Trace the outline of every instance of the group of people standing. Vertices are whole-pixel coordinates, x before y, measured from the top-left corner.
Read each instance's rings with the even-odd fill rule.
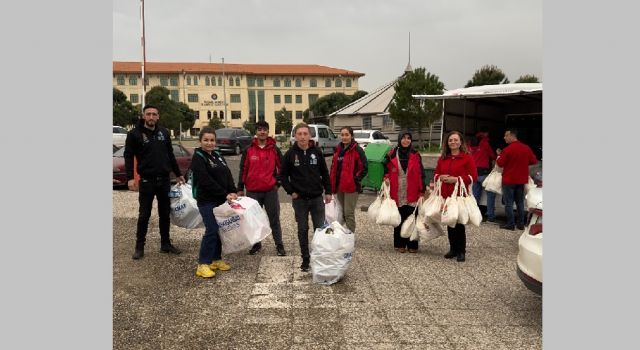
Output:
[[[302,122],[294,127],[295,144],[283,155],[272,137],[268,137],[269,125],[266,121],[257,121],[254,142],[242,152],[237,186],[223,156],[216,152],[216,131],[210,127],[203,128],[199,135],[200,146],[194,150],[191,166],[193,191],[205,228],[200,248],[195,276],[206,278],[215,277],[215,270],[226,271],[232,267],[222,259],[218,224],[213,214],[213,208],[241,196],[253,198],[263,206],[267,213],[278,257],[286,255],[282,237],[278,191],[281,186],[292,200],[302,261],[300,269],[305,272],[310,270],[310,258],[308,234],[310,216],[314,230],[322,227],[325,222],[325,205],[336,199],[340,202],[346,226],[352,233],[356,231],[355,210],[358,197],[362,190],[361,181],[368,173],[368,163],[363,150],[354,139],[352,127],[343,127],[340,131],[341,143],[335,148],[331,168],[327,167],[322,151],[314,145],[308,125]],[[124,152],[129,190],[139,191],[139,212],[133,260],[143,258],[146,234],[154,196],[157,198],[162,252],[180,255],[180,250],[172,245],[169,235],[169,172],[174,171],[178,185],[185,182],[174,156],[168,130],[158,125],[159,113],[157,106],[147,105],[143,109],[143,117],[135,128],[128,134]],[[412,136],[410,132],[400,132],[397,146],[389,151],[384,160],[384,181],[390,186],[390,195],[397,205],[403,222],[412,214],[420,197],[427,195],[428,182],[419,152],[412,147]],[[459,176],[468,184],[478,179],[479,168],[486,167],[483,162],[479,167],[467,150],[461,133],[453,132],[448,135],[433,177],[442,181],[442,194],[445,198],[450,195]],[[449,229],[450,250],[444,258],[457,257],[458,261],[465,261],[465,226],[459,224]],[[417,253],[419,242],[400,237],[400,225],[394,229],[394,248],[400,252]],[[506,173],[513,163],[522,164],[521,147],[513,150],[505,149],[502,163]],[[505,183],[517,204],[522,191],[515,182],[521,181],[519,173]],[[249,251],[250,255],[258,253],[263,245],[258,242]],[[134,158],[137,162],[136,169],[140,177],[139,182],[134,179]],[[518,203],[519,225],[523,222]]]

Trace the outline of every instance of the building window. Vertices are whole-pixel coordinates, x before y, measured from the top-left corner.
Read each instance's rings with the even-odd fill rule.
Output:
[[[274,78],[273,81],[273,86],[276,87],[280,87],[280,79],[276,78]]]
[[[241,119],[241,111],[231,111],[231,119]]]
[[[331,79],[327,78],[326,80],[325,78],[325,87],[331,87]]]
[[[160,85],[164,87],[168,86],[168,78],[165,76],[161,76],[160,79]]]
[[[198,102],[198,94],[188,94],[188,102]]]
[[[274,95],[274,104],[280,104],[281,102],[281,96],[279,95]]]
[[[300,78],[296,78],[295,81],[295,87],[301,87],[302,83],[302,80]]]
[[[292,95],[285,95],[284,101],[285,99],[285,104],[291,104],[292,102]]]
[[[191,85],[191,76],[187,76],[187,85]]]
[[[139,103],[139,95],[137,94],[130,94],[130,101],[132,104],[136,104]]]
[[[175,89],[171,90],[170,91],[170,97],[172,101],[179,101],[179,90]]]
[[[254,87],[256,83],[256,82],[255,78],[251,77],[252,78],[247,78],[247,81],[248,87]]]
[[[211,120],[212,116],[212,115],[211,111],[207,111],[207,119],[210,120]]]
[[[342,81],[341,79],[337,79],[335,83],[335,87],[342,87]]]
[[[241,99],[240,94],[231,94],[230,97],[230,102],[233,103],[241,103]]]
[[[291,79],[289,78],[285,78],[284,83],[284,87],[291,87]]]
[[[303,112],[301,111],[296,111],[296,119],[303,119]]]
[[[308,96],[309,102],[309,106],[313,105],[317,100],[318,100],[319,96],[318,94],[309,94]]]
[[[384,115],[383,118],[383,129],[386,130],[392,130],[393,126],[393,122],[392,118],[388,115]]]
[[[220,111],[219,116],[220,114],[220,119],[224,119],[224,111]]]
[[[346,87],[352,87],[352,82],[350,78],[347,78],[346,81]]]
[[[216,111],[213,112],[213,117],[216,118],[218,118],[218,112]]]
[[[145,86],[149,86],[149,77],[145,77],[144,80],[144,84]]]
[[[210,86],[211,83],[210,78],[211,77],[207,76],[205,78],[205,84],[206,86]]]
[[[117,85],[123,85],[121,86],[125,85],[125,79],[123,75],[119,75],[116,77],[117,81]]]
[[[234,86],[234,80],[231,76],[229,79],[229,86]]]
[[[130,76],[129,79],[129,85],[135,86],[136,84],[137,86],[137,77],[135,76]]]
[[[222,78],[220,77],[219,76],[217,82],[218,80],[218,86],[222,86]]]
[[[371,125],[371,116],[366,116],[362,118],[362,129],[363,129],[367,130],[372,128]]]
[[[240,79],[241,78],[237,77],[235,79],[235,84],[236,86],[240,86]]]
[[[198,84],[198,76],[194,76],[193,79],[194,85],[197,86]]]
[[[257,85],[259,87],[264,87],[264,79],[261,77],[260,77],[256,79]]]
[[[296,95],[295,98],[295,103],[300,104],[302,103],[302,95]]]
[[[314,78],[313,77],[310,81],[310,87],[317,87],[317,80]]]
[[[170,86],[178,86],[178,80],[177,76],[173,76],[169,78],[170,82]]]

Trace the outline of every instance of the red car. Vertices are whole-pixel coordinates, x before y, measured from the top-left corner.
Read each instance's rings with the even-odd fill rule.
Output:
[[[124,156],[124,146],[113,153],[113,186],[127,186]],[[179,167],[182,174],[185,178],[187,180],[192,158],[192,153],[181,145],[177,144],[173,144],[173,152],[176,158]],[[175,175],[172,171],[170,174],[172,184],[175,181]]]

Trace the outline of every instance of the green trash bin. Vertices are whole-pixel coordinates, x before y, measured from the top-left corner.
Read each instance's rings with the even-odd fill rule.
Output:
[[[363,188],[371,188],[377,191],[380,189],[384,173],[384,167],[383,163],[385,156],[391,148],[391,146],[387,144],[378,144],[372,143],[367,146],[365,150],[365,155],[368,162],[368,174],[362,179],[361,184]]]

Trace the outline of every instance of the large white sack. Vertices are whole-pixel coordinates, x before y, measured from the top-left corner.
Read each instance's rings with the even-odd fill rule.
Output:
[[[257,201],[249,197],[238,197],[238,200],[228,201],[214,208],[213,212],[219,227],[219,233],[222,244],[222,253],[227,254],[236,252],[250,248],[256,243],[260,242],[266,238],[271,232],[268,216],[264,210]]]
[[[341,225],[336,221],[322,228],[316,229],[310,247],[310,264],[313,282],[325,285],[329,285],[337,282],[344,276],[350,265],[352,260],[355,248],[355,235],[347,228]]]

